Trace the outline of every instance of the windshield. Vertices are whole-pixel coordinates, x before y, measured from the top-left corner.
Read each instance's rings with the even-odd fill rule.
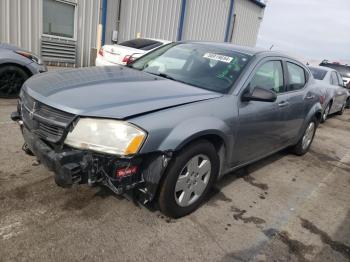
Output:
[[[170,44],[144,56],[134,62],[130,67],[149,73],[209,90],[224,93],[230,89],[237,79],[252,56],[241,53],[217,47],[210,45],[194,43],[182,43],[180,44]]]
[[[312,73],[314,78],[318,80],[323,80],[327,72],[328,71],[316,68],[310,67],[309,68]]]

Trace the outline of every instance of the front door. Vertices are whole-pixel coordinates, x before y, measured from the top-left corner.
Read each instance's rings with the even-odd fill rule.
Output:
[[[242,93],[250,91],[257,87],[275,91],[277,94],[277,100],[274,102],[263,102],[253,101],[245,102],[240,100],[239,105],[239,125],[235,142],[234,165],[238,165],[249,162],[266,155],[283,147],[285,140],[285,136],[286,130],[284,118],[289,106],[286,97],[283,93],[285,89],[283,69],[282,68],[282,61],[279,59],[270,60],[269,58],[261,61],[251,76],[245,89]]]

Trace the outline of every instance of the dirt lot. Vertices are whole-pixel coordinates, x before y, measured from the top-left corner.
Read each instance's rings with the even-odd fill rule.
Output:
[[[36,165],[34,158],[25,155],[21,150],[23,140],[17,126],[9,120],[10,112],[15,110],[15,101],[0,99],[0,261],[79,261],[252,261],[350,261],[350,112],[334,117],[320,127],[310,153],[302,157],[290,155],[286,152],[281,152],[248,167],[228,175],[218,183],[207,203],[194,214],[179,220],[172,220],[162,216],[159,212],[141,207],[126,199],[115,197],[105,189],[83,186],[70,189],[62,189],[55,185],[51,174],[41,166]]]

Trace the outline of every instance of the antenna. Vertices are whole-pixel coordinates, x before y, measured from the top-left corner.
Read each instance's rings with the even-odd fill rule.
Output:
[[[273,50],[271,49],[275,46],[272,44],[269,50]]]

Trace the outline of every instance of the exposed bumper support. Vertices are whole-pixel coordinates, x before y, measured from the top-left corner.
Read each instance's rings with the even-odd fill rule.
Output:
[[[156,195],[161,179],[172,156],[172,152],[160,152],[129,158],[117,158],[114,156],[97,154],[87,151],[78,150],[67,147],[62,147],[54,148],[29,131],[25,126],[22,126],[23,136],[27,147],[45,167],[54,172],[54,174],[56,184],[62,187],[70,187],[75,184],[89,183],[90,184],[99,183],[109,187],[115,194],[122,194],[134,188],[138,189],[136,195],[139,201],[144,203],[152,200]],[[116,177],[117,170],[126,169],[133,166],[139,167],[137,173],[120,178]],[[12,119],[18,122],[22,120],[13,112]]]

